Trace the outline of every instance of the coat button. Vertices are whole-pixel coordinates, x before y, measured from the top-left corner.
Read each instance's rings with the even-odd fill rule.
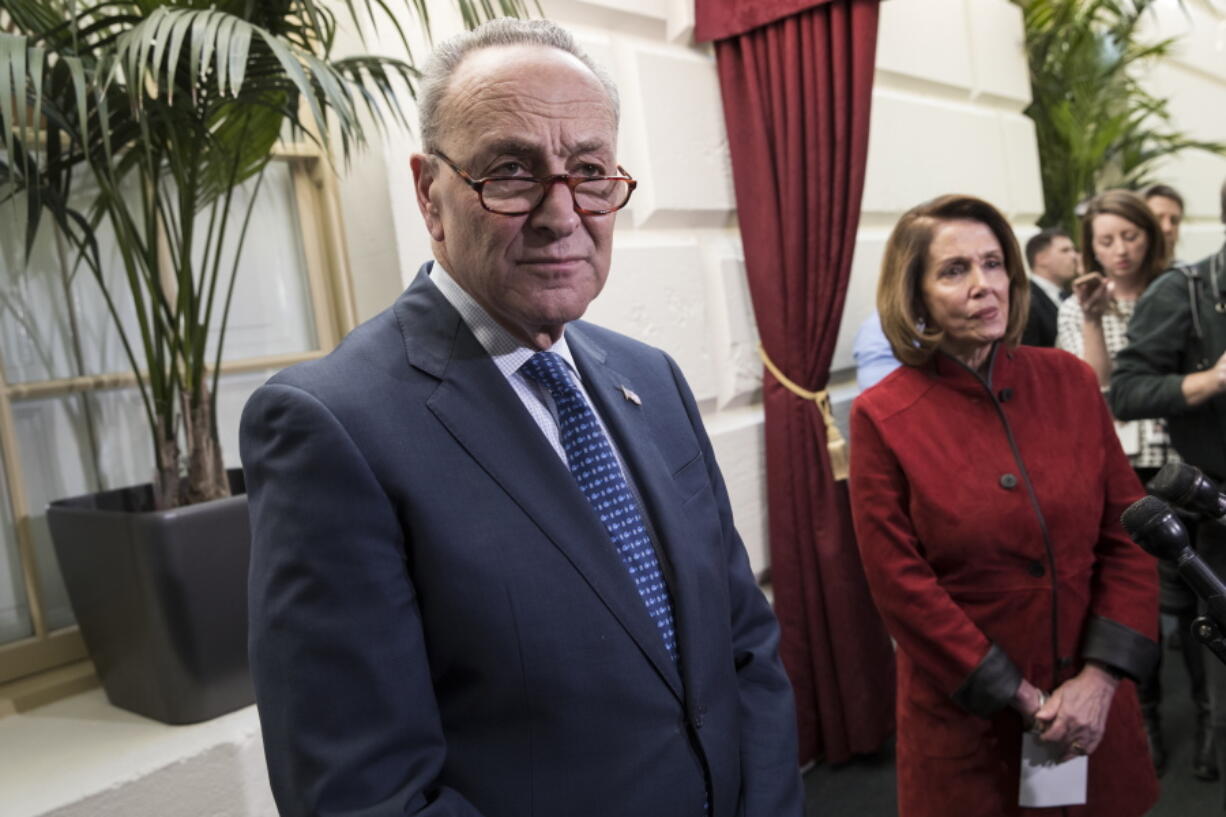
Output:
[[[1042,577],[1045,573],[1045,569],[1043,565],[1040,561],[1036,560],[1030,563],[1027,567],[1027,572],[1032,576],[1036,578]]]
[[[1016,487],[1018,481],[1016,476],[1010,473],[1006,473],[1001,476],[999,480],[1000,485],[1007,490],[1011,490]]]
[[[1007,387],[1000,390],[997,396],[1000,403],[1005,403],[1011,400],[1014,395],[1013,389]]]

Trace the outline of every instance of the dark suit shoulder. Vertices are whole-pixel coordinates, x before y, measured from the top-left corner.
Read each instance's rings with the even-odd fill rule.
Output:
[[[389,308],[355,328],[330,352],[322,358],[293,365],[274,375],[267,383],[292,386],[307,391],[326,403],[332,398],[352,393],[362,382],[390,377],[402,380],[406,370],[402,338],[392,312]]]
[[[1057,335],[1057,327],[1059,303],[1052,300],[1046,292],[1032,279],[1030,283],[1030,308],[1021,343],[1030,346],[1051,347],[1055,346]]]

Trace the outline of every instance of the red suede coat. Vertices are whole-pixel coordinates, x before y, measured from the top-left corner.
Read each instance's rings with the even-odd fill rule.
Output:
[[[1143,492],[1121,449],[1094,376],[1085,364],[1063,351],[1025,347],[1008,350],[997,345],[986,382],[962,364],[939,353],[924,367],[903,366],[857,399],[852,412],[851,495],[855,526],[871,591],[898,646],[898,785],[901,817],[959,817],[1062,813],[1061,809],[1023,810],[1017,807],[1021,720],[1008,704],[1022,676],[1048,692],[1078,672],[1086,658],[1101,660],[1134,678],[1146,671],[1156,655],[1157,596],[1154,561],[1127,537],[1119,522],[1121,512]],[[1065,817],[1143,815],[1155,801],[1158,789],[1143,733],[1134,685],[1125,679],[1116,690],[1103,741],[1089,760],[1088,806],[1064,809]]]

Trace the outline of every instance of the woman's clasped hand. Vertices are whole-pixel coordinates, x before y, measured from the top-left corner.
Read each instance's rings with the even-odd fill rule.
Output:
[[[1092,754],[1098,747],[1105,731],[1107,718],[1119,679],[1110,672],[1093,663],[1088,663],[1078,674],[1058,687],[1050,696],[1041,696],[1039,705],[1028,718],[1032,730],[1044,741],[1059,746],[1061,762],[1083,755]]]

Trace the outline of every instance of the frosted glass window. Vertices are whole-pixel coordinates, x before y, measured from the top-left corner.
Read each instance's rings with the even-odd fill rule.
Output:
[[[150,482],[154,455],[143,406],[135,387],[11,400],[29,518],[29,530],[45,620],[50,631],[74,624],[46,520],[45,509],[52,501],[91,492]],[[58,239],[50,218],[43,219],[27,264],[20,261],[25,226],[13,203],[0,204],[0,356],[7,384],[29,384],[131,370],[131,365],[100,288],[88,265],[77,264],[71,247]],[[319,348],[302,227],[304,214],[299,212],[297,189],[304,182],[289,159],[269,164],[248,226],[225,338],[225,361],[308,352]],[[33,635],[33,622],[17,545],[15,521],[0,473],[0,646]],[[245,400],[272,372],[223,375],[218,394],[218,421],[224,460],[229,467],[239,466],[238,425]],[[101,226],[97,238],[102,270],[140,367],[146,359],[113,233]],[[229,231],[223,244],[215,310],[223,308],[242,226],[256,183],[252,179],[235,192]],[[82,176],[78,180],[78,209],[82,211],[93,193]],[[215,326],[208,340],[210,358],[216,353],[220,332]],[[202,236],[207,231],[209,213],[198,217],[196,229]],[[91,415],[96,434],[88,435],[86,417]]]
[[[0,342],[8,383],[21,383],[129,370],[130,366],[102,294],[87,265],[74,266],[71,248],[66,249],[67,262],[63,265],[50,219],[44,218],[28,264],[22,267],[18,255],[24,229],[11,204],[0,207]],[[293,176],[287,162],[269,164],[248,231],[227,333],[226,360],[309,351],[317,346]],[[112,232],[100,227],[98,242],[102,267],[138,362],[145,364],[138,327]],[[215,310],[222,308],[242,223],[255,183],[251,180],[234,194],[230,228],[225,241]],[[69,297],[74,308],[83,365],[77,366],[70,327]],[[196,230],[203,236],[208,230],[208,212],[198,216]],[[78,190],[81,208],[91,193],[82,182]],[[210,334],[210,355],[215,353],[218,331]]]
[[[34,631],[18,550],[13,517],[9,503],[3,468],[0,468],[0,645],[32,636]]]
[[[302,225],[289,164],[275,161],[267,168],[256,211],[252,215],[233,297],[225,342],[225,360],[230,361],[256,357],[309,351],[318,345],[307,280],[307,268],[303,247]],[[229,283],[239,225],[236,221],[223,255],[223,270],[228,271],[219,283],[219,292]],[[233,207],[244,213],[250,198],[251,184],[236,192]],[[209,335],[210,358],[216,354],[217,329]]]

